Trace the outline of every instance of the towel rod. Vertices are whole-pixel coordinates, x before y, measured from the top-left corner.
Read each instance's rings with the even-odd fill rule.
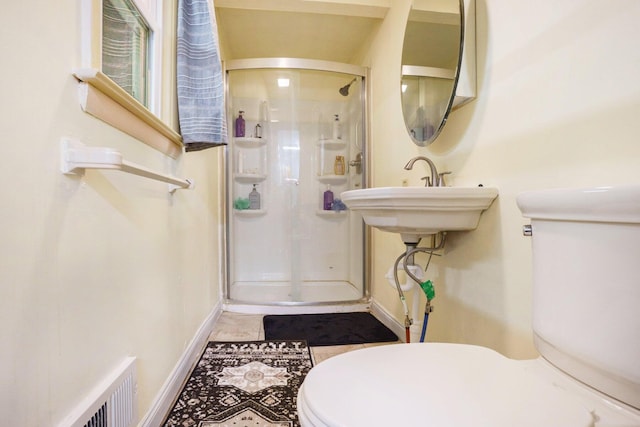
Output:
[[[193,189],[195,185],[193,181],[188,179],[182,179],[153,171],[147,168],[128,161],[124,160],[121,153],[111,148],[105,147],[88,147],[79,141],[68,138],[61,138],[61,169],[64,174],[82,174],[85,169],[108,169],[117,170],[168,183],[171,194],[178,189]]]

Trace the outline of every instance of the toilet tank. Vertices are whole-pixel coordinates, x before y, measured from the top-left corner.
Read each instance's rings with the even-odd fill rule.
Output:
[[[526,192],[518,196],[517,203],[524,216],[531,219],[531,229],[533,277],[533,327],[536,346],[542,356],[561,370],[599,391],[640,410],[640,185],[631,186],[564,189]]]

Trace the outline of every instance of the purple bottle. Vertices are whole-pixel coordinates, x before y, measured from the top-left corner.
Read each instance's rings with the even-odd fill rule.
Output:
[[[245,135],[245,121],[243,117],[244,111],[239,111],[239,116],[236,118],[235,123],[235,136],[238,137],[244,137]]]
[[[330,188],[330,184],[329,186],[328,184],[327,189],[324,193],[323,198],[323,209],[326,210],[331,210],[332,208],[333,203],[334,195]]]

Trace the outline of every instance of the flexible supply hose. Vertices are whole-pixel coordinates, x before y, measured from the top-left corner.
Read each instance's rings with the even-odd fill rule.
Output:
[[[398,265],[401,259],[405,257],[406,253],[402,253],[395,261],[393,270],[394,272],[394,279],[399,296],[404,309],[405,317],[405,325],[406,343],[410,343],[410,328],[412,321],[409,314],[409,310],[398,278]]]
[[[426,273],[430,264],[432,256],[434,255],[433,251],[441,249],[444,247],[446,239],[446,232],[441,232],[441,241],[437,246],[430,248],[416,247],[405,252],[399,259],[404,258],[403,265],[405,271],[409,277],[417,283],[421,283],[421,279],[412,274],[410,270],[407,266],[407,259],[416,253],[420,252],[430,254],[424,271]],[[397,260],[394,266],[395,272],[397,277],[397,264],[399,260]],[[397,279],[395,283],[399,283]]]
[[[424,342],[424,338],[425,340],[427,326],[429,314],[426,312],[425,311],[423,322],[420,340],[420,342]]]
[[[393,269],[395,283],[405,314],[405,325],[406,343],[410,343],[410,327],[412,323],[405,297],[398,278],[398,266],[400,261],[403,260],[404,269],[407,275],[415,282],[420,284],[427,297],[427,306],[430,312],[430,300],[434,295],[430,281],[428,281],[428,287],[424,286],[427,282],[423,283],[408,269],[407,258],[418,252],[422,252],[430,254],[426,267],[424,271],[426,272],[433,256],[433,251],[443,248],[446,240],[446,231],[441,233],[441,240],[439,244],[431,248],[426,248],[416,247],[408,250],[396,258]],[[423,342],[426,331],[426,320],[423,324],[423,333],[420,341]],[[425,310],[425,317],[428,313],[427,308]],[[435,236],[432,241],[435,243]]]
[[[428,253],[429,257],[424,272],[426,273],[435,250],[441,249],[444,247],[446,239],[446,232],[441,232],[441,240],[439,244],[431,248],[417,247],[408,250],[397,258],[393,266],[395,284],[402,302],[405,314],[405,327],[406,343],[410,343],[410,328],[412,321],[409,315],[409,311],[406,302],[398,277],[398,264],[402,259],[405,273],[415,282],[419,284],[425,293],[427,299],[427,303],[425,309],[425,315],[421,335],[420,342],[424,342],[426,332],[426,328],[428,320],[428,313],[432,311],[430,300],[434,298],[435,294],[431,281],[423,282],[413,274],[408,267],[407,259],[419,252]],[[435,236],[432,241],[435,245]]]
[[[433,310],[430,304],[431,299],[435,298],[435,293],[431,281],[421,282],[421,279],[412,274],[407,265],[407,257],[408,257],[418,252],[425,252],[430,254],[424,271],[426,272],[430,264],[433,254],[433,248],[425,249],[427,248],[415,248],[406,252],[404,259],[403,266],[406,273],[409,277],[417,283],[419,283],[426,296],[427,300],[421,334],[419,342],[423,343],[425,339],[429,313]],[[444,243],[444,238],[439,247],[440,248]]]
[[[417,283],[419,283],[427,299],[421,334],[419,342],[423,343],[425,339],[429,313],[433,310],[430,302],[435,296],[435,291],[432,283],[429,279],[425,282],[421,282],[421,280],[412,274],[406,263],[407,257],[419,252],[425,252],[430,254],[424,271],[427,271],[431,261],[432,257],[434,254],[432,249],[428,250],[423,248],[415,248],[407,252],[407,256],[405,256],[403,266],[408,276]],[[444,243],[444,239],[441,243],[440,248]]]
[[[431,298],[433,298],[435,296],[435,292],[434,292],[430,281],[428,281],[428,286],[430,290],[431,297],[427,296],[427,301],[425,306],[425,310],[422,328],[420,340],[421,343],[423,343],[425,339],[428,321],[429,315],[429,313],[433,311],[433,307],[431,306]]]

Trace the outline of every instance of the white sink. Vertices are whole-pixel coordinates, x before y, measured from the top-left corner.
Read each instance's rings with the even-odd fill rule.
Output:
[[[400,234],[404,242],[417,242],[423,237],[446,231],[472,230],[477,227],[481,213],[489,207],[498,194],[498,189],[489,187],[380,187],[346,191],[341,194],[341,199],[348,208],[362,214],[365,223],[381,230]]]

